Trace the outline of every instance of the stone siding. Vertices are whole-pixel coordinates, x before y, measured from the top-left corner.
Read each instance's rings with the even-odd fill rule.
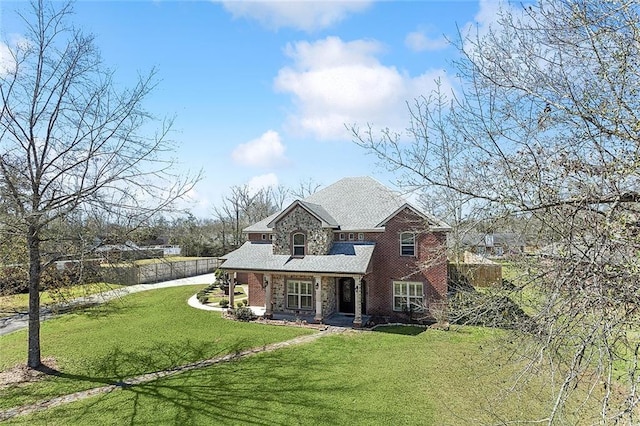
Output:
[[[322,315],[324,319],[335,312],[337,308],[336,287],[336,279],[332,277],[322,277]]]
[[[314,278],[310,276],[294,276],[272,275],[272,282],[273,287],[272,291],[273,312],[311,314],[315,313],[315,299]],[[305,309],[287,309],[286,280],[297,280],[310,281],[312,284],[312,309],[309,310]]]
[[[306,245],[305,254],[312,255],[326,255],[329,251],[333,238],[333,229],[323,229],[321,222],[302,207],[297,206],[290,212],[275,224],[274,230],[273,253],[281,255],[292,255],[292,235],[297,232],[303,232],[306,236]]]

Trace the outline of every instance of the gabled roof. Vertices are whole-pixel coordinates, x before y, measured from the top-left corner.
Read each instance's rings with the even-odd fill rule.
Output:
[[[408,203],[405,203],[381,222],[378,226],[385,226],[388,221],[390,220],[403,210],[408,209],[428,222],[432,230],[443,231],[448,231],[452,228],[444,222],[439,220],[429,213],[423,210],[419,210],[414,206]]]
[[[307,255],[302,258],[295,258],[288,255],[277,255],[273,254],[272,244],[255,242],[245,242],[240,248],[222,257],[224,261],[220,268],[224,270],[241,271],[312,273],[358,274],[363,275],[369,272],[369,265],[375,244],[370,243],[357,242],[345,243],[334,243],[328,255]]]
[[[281,212],[274,217],[267,225],[271,229],[275,224],[275,223],[288,214],[294,209],[299,206],[306,210],[309,213],[316,218],[322,223],[322,227],[329,228],[338,228],[338,224],[334,218],[320,205],[300,200],[296,200]]]
[[[343,231],[381,230],[388,220],[405,208],[409,208],[426,219],[435,230],[447,231],[451,228],[445,223],[438,220],[419,206],[414,205],[398,194],[371,177],[350,177],[342,179],[302,200],[298,200],[308,211],[328,224],[335,224]],[[273,215],[244,229],[245,232],[271,232],[273,226],[279,217],[294,205],[292,204],[285,211]],[[320,206],[321,210],[314,206]]]

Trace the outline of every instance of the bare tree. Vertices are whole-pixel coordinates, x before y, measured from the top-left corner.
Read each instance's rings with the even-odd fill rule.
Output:
[[[322,185],[318,183],[311,178],[305,180],[301,180],[298,185],[298,186],[290,190],[291,195],[298,198],[302,199],[307,197],[313,194],[318,191],[318,190]]]
[[[178,177],[172,173],[172,162],[164,156],[173,150],[168,138],[171,122],[163,122],[158,132],[150,137],[144,131],[153,117],[143,109],[142,103],[155,86],[155,72],[140,77],[134,88],[119,90],[113,79],[113,74],[102,62],[93,37],[73,28],[68,21],[72,9],[70,4],[52,4],[41,0],[31,4],[31,13],[21,16],[27,28],[22,41],[12,44],[7,42],[13,59],[0,73],[0,95],[2,102],[0,113],[0,187],[4,205],[13,218],[12,224],[26,241],[29,267],[29,325],[28,366],[34,368],[41,366],[40,345],[39,291],[42,269],[55,259],[43,255],[42,244],[52,222],[78,212],[96,209],[131,226],[146,220],[159,210],[166,208],[193,186],[198,177]]]
[[[529,223],[528,233],[543,236],[537,256],[523,258],[517,269],[522,272],[516,289],[534,295],[525,308],[532,320],[512,327],[525,344],[520,345],[529,372],[543,365],[551,367],[549,390],[553,396],[549,416],[538,420],[550,424],[596,405],[602,422],[624,421],[637,424],[640,343],[637,338],[640,315],[639,206],[640,124],[640,19],[637,3],[626,0],[607,2],[544,0],[532,5],[503,8],[497,23],[487,33],[463,34],[459,44],[461,59],[455,64],[462,83],[457,95],[434,93],[411,105],[410,135],[414,143],[406,143],[406,135],[351,127],[357,143],[376,154],[400,174],[403,181],[413,186],[436,187],[456,192],[492,217],[514,217]]]

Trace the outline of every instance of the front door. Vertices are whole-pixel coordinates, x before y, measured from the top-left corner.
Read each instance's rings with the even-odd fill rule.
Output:
[[[339,312],[344,313],[348,313],[352,314],[355,313],[355,284],[354,279],[350,278],[341,278],[339,281],[338,290],[338,294]]]

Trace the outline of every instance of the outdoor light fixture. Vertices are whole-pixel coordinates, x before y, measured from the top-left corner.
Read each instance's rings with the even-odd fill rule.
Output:
[[[265,278],[263,279],[262,288],[265,289],[269,284],[269,283],[267,279]]]

